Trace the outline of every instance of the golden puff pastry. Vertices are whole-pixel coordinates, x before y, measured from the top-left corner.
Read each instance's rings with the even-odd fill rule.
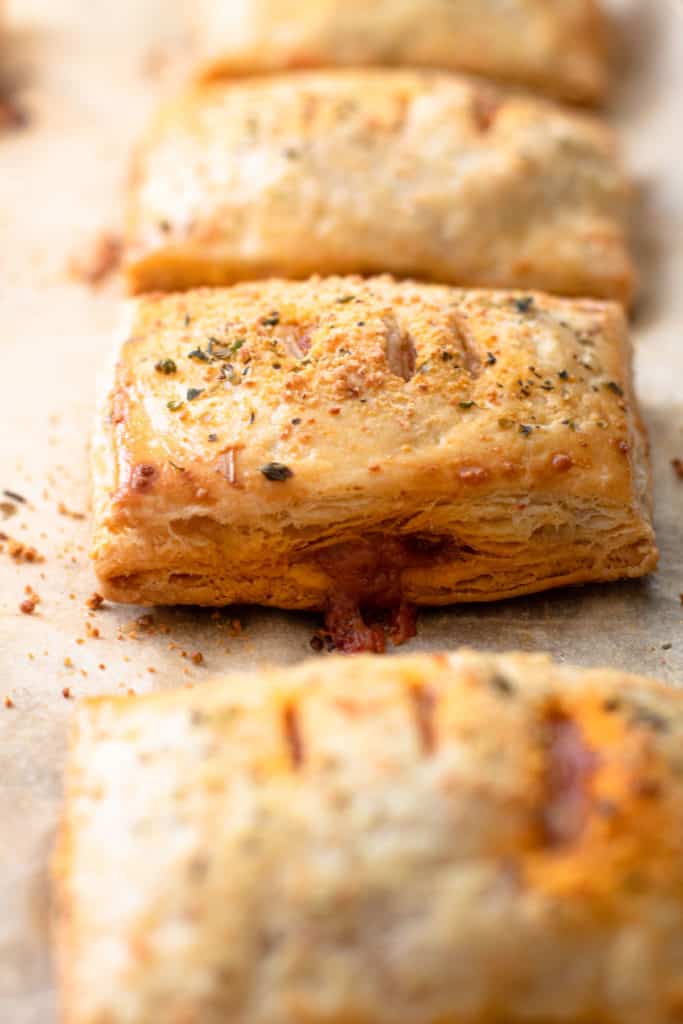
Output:
[[[196,24],[208,76],[268,72],[279,69],[352,65],[407,65],[466,71],[530,86],[572,101],[595,102],[604,98],[607,84],[606,25],[596,0],[465,0],[198,0]]]
[[[335,609],[344,597],[366,606],[394,607],[402,601],[431,605],[504,598],[577,582],[640,576],[654,568],[657,556],[649,514],[649,481],[646,442],[631,389],[630,352],[623,312],[617,304],[516,293],[474,292],[395,281],[387,277],[273,281],[132,299],[124,343],[100,413],[94,448],[95,565],[106,597],[125,602],[219,605],[245,601],[294,609]]]
[[[683,696],[651,680],[606,670],[584,670],[555,664],[544,656],[458,653],[389,658],[326,658],[295,667],[137,699],[117,697],[85,702],[77,711],[66,780],[66,803],[55,866],[64,1024],[327,1024],[331,1021],[370,1024],[679,1024],[683,1016]]]
[[[169,105],[158,117],[136,157],[129,196],[127,275],[131,291],[170,290],[272,276],[305,277],[314,273],[391,273],[458,285],[532,288],[572,295],[631,300],[635,279],[624,228],[630,188],[615,154],[614,138],[604,123],[525,96],[506,96],[488,85],[453,76],[406,71],[359,70],[291,74],[194,88]]]

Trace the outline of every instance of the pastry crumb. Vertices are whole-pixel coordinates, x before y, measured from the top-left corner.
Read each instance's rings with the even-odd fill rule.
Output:
[[[67,686],[62,689],[62,696],[66,699],[70,699],[72,695],[70,687]]]
[[[5,696],[4,701],[4,707],[10,709],[15,707],[15,706],[14,702],[10,696]]]
[[[102,595],[97,592],[95,592],[87,599],[86,604],[90,610],[95,611],[101,608],[104,603],[104,599]]]
[[[76,520],[83,520],[87,517],[85,513],[74,510],[68,508],[62,500],[58,504],[57,509],[59,514]]]
[[[32,594],[20,603],[19,608],[22,613],[26,615],[30,615],[33,614],[39,602],[38,595]]]
[[[82,254],[72,259],[69,266],[69,273],[72,279],[91,286],[96,286],[104,282],[119,267],[123,252],[123,245],[120,236],[110,231],[103,230],[84,249]]]
[[[4,533],[0,533],[0,550],[6,550],[7,554],[15,561],[21,563],[41,563],[45,561],[44,556],[33,546],[11,537]]]
[[[30,121],[26,112],[11,95],[0,95],[0,130],[18,130],[27,126]]]
[[[672,467],[678,479],[683,480],[683,459],[679,458],[673,458],[671,462]]]
[[[143,56],[141,63],[141,72],[143,77],[153,79],[159,78],[167,68],[171,58],[167,49],[156,46],[150,48]]]
[[[201,665],[204,661],[204,657],[201,651],[195,651],[190,655],[190,659],[194,665]]]
[[[7,489],[3,489],[3,495],[7,498],[16,503],[23,504],[27,504],[27,499],[21,494],[13,490]]]

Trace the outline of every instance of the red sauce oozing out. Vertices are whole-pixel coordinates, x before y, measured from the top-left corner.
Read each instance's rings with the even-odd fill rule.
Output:
[[[385,633],[382,624],[368,625],[364,620],[357,600],[349,597],[342,592],[331,599],[325,618],[325,626],[333,641],[336,649],[344,653],[357,653],[362,652],[383,653],[385,649]]]
[[[455,546],[450,538],[434,535],[410,535],[405,537],[378,536],[332,546],[317,553],[317,562],[337,584],[337,591],[329,601],[324,623],[337,649],[345,653],[366,652],[382,653],[385,649],[387,631],[395,645],[399,645],[416,635],[416,608],[403,599],[402,574],[406,569],[433,565],[451,555]],[[372,621],[382,609],[390,613],[389,622]]]

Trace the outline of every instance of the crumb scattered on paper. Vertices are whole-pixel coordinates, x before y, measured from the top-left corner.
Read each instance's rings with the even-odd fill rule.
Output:
[[[59,514],[76,520],[83,520],[87,517],[85,513],[68,508],[63,501],[60,501],[57,506]]]
[[[156,46],[151,48],[144,54],[141,65],[141,71],[143,76],[147,78],[155,79],[161,76],[167,67],[170,59],[170,55],[167,49]]]
[[[17,562],[24,563],[41,563],[45,561],[44,557],[34,546],[14,538],[0,531],[0,551],[4,551],[13,559]]]
[[[7,489],[3,489],[3,495],[7,498],[16,503],[23,504],[27,504],[27,499],[21,494],[13,490]]]
[[[8,90],[2,90],[0,86],[0,131],[9,130],[18,130],[27,126],[29,120],[26,111],[21,107],[16,99]]]
[[[110,231],[101,231],[89,245],[84,246],[83,252],[71,260],[69,271],[72,278],[90,286],[96,286],[102,283],[113,273],[118,269],[122,258],[123,246],[120,236]]]

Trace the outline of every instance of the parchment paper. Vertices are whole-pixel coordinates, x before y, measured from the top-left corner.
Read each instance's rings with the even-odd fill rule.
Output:
[[[129,147],[162,94],[174,85],[188,59],[188,41],[181,30],[182,3],[148,0],[15,0],[10,5],[10,28],[0,43],[0,81],[12,83],[31,123],[23,130],[0,134],[0,486],[25,496],[24,505],[0,495],[0,531],[35,547],[46,561],[26,565],[0,551],[0,1024],[54,1024],[55,1014],[47,928],[49,909],[46,863],[57,815],[66,726],[76,700],[86,695],[121,689],[137,691],[201,682],[221,672],[312,656],[309,640],[318,623],[313,617],[232,608],[217,619],[205,611],[154,611],[153,623],[135,623],[142,610],[107,606],[91,614],[85,602],[97,587],[87,558],[88,528],[88,505],[86,447],[93,410],[94,384],[118,316],[119,286],[114,282],[95,291],[69,280],[68,264],[102,228],[116,227]],[[656,522],[662,555],[660,571],[647,581],[557,592],[528,599],[425,613],[413,650],[468,645],[491,649],[546,649],[559,658],[586,664],[613,664],[683,684],[683,528],[683,486],[669,463],[683,452],[683,189],[680,166],[683,155],[683,4],[678,0],[636,0],[619,4],[614,30],[617,85],[610,115],[618,126],[639,188],[636,240],[645,291],[634,324],[638,389],[652,438],[656,487]],[[28,584],[42,599],[31,616],[18,611]],[[202,652],[203,665],[190,660],[193,652]]]

